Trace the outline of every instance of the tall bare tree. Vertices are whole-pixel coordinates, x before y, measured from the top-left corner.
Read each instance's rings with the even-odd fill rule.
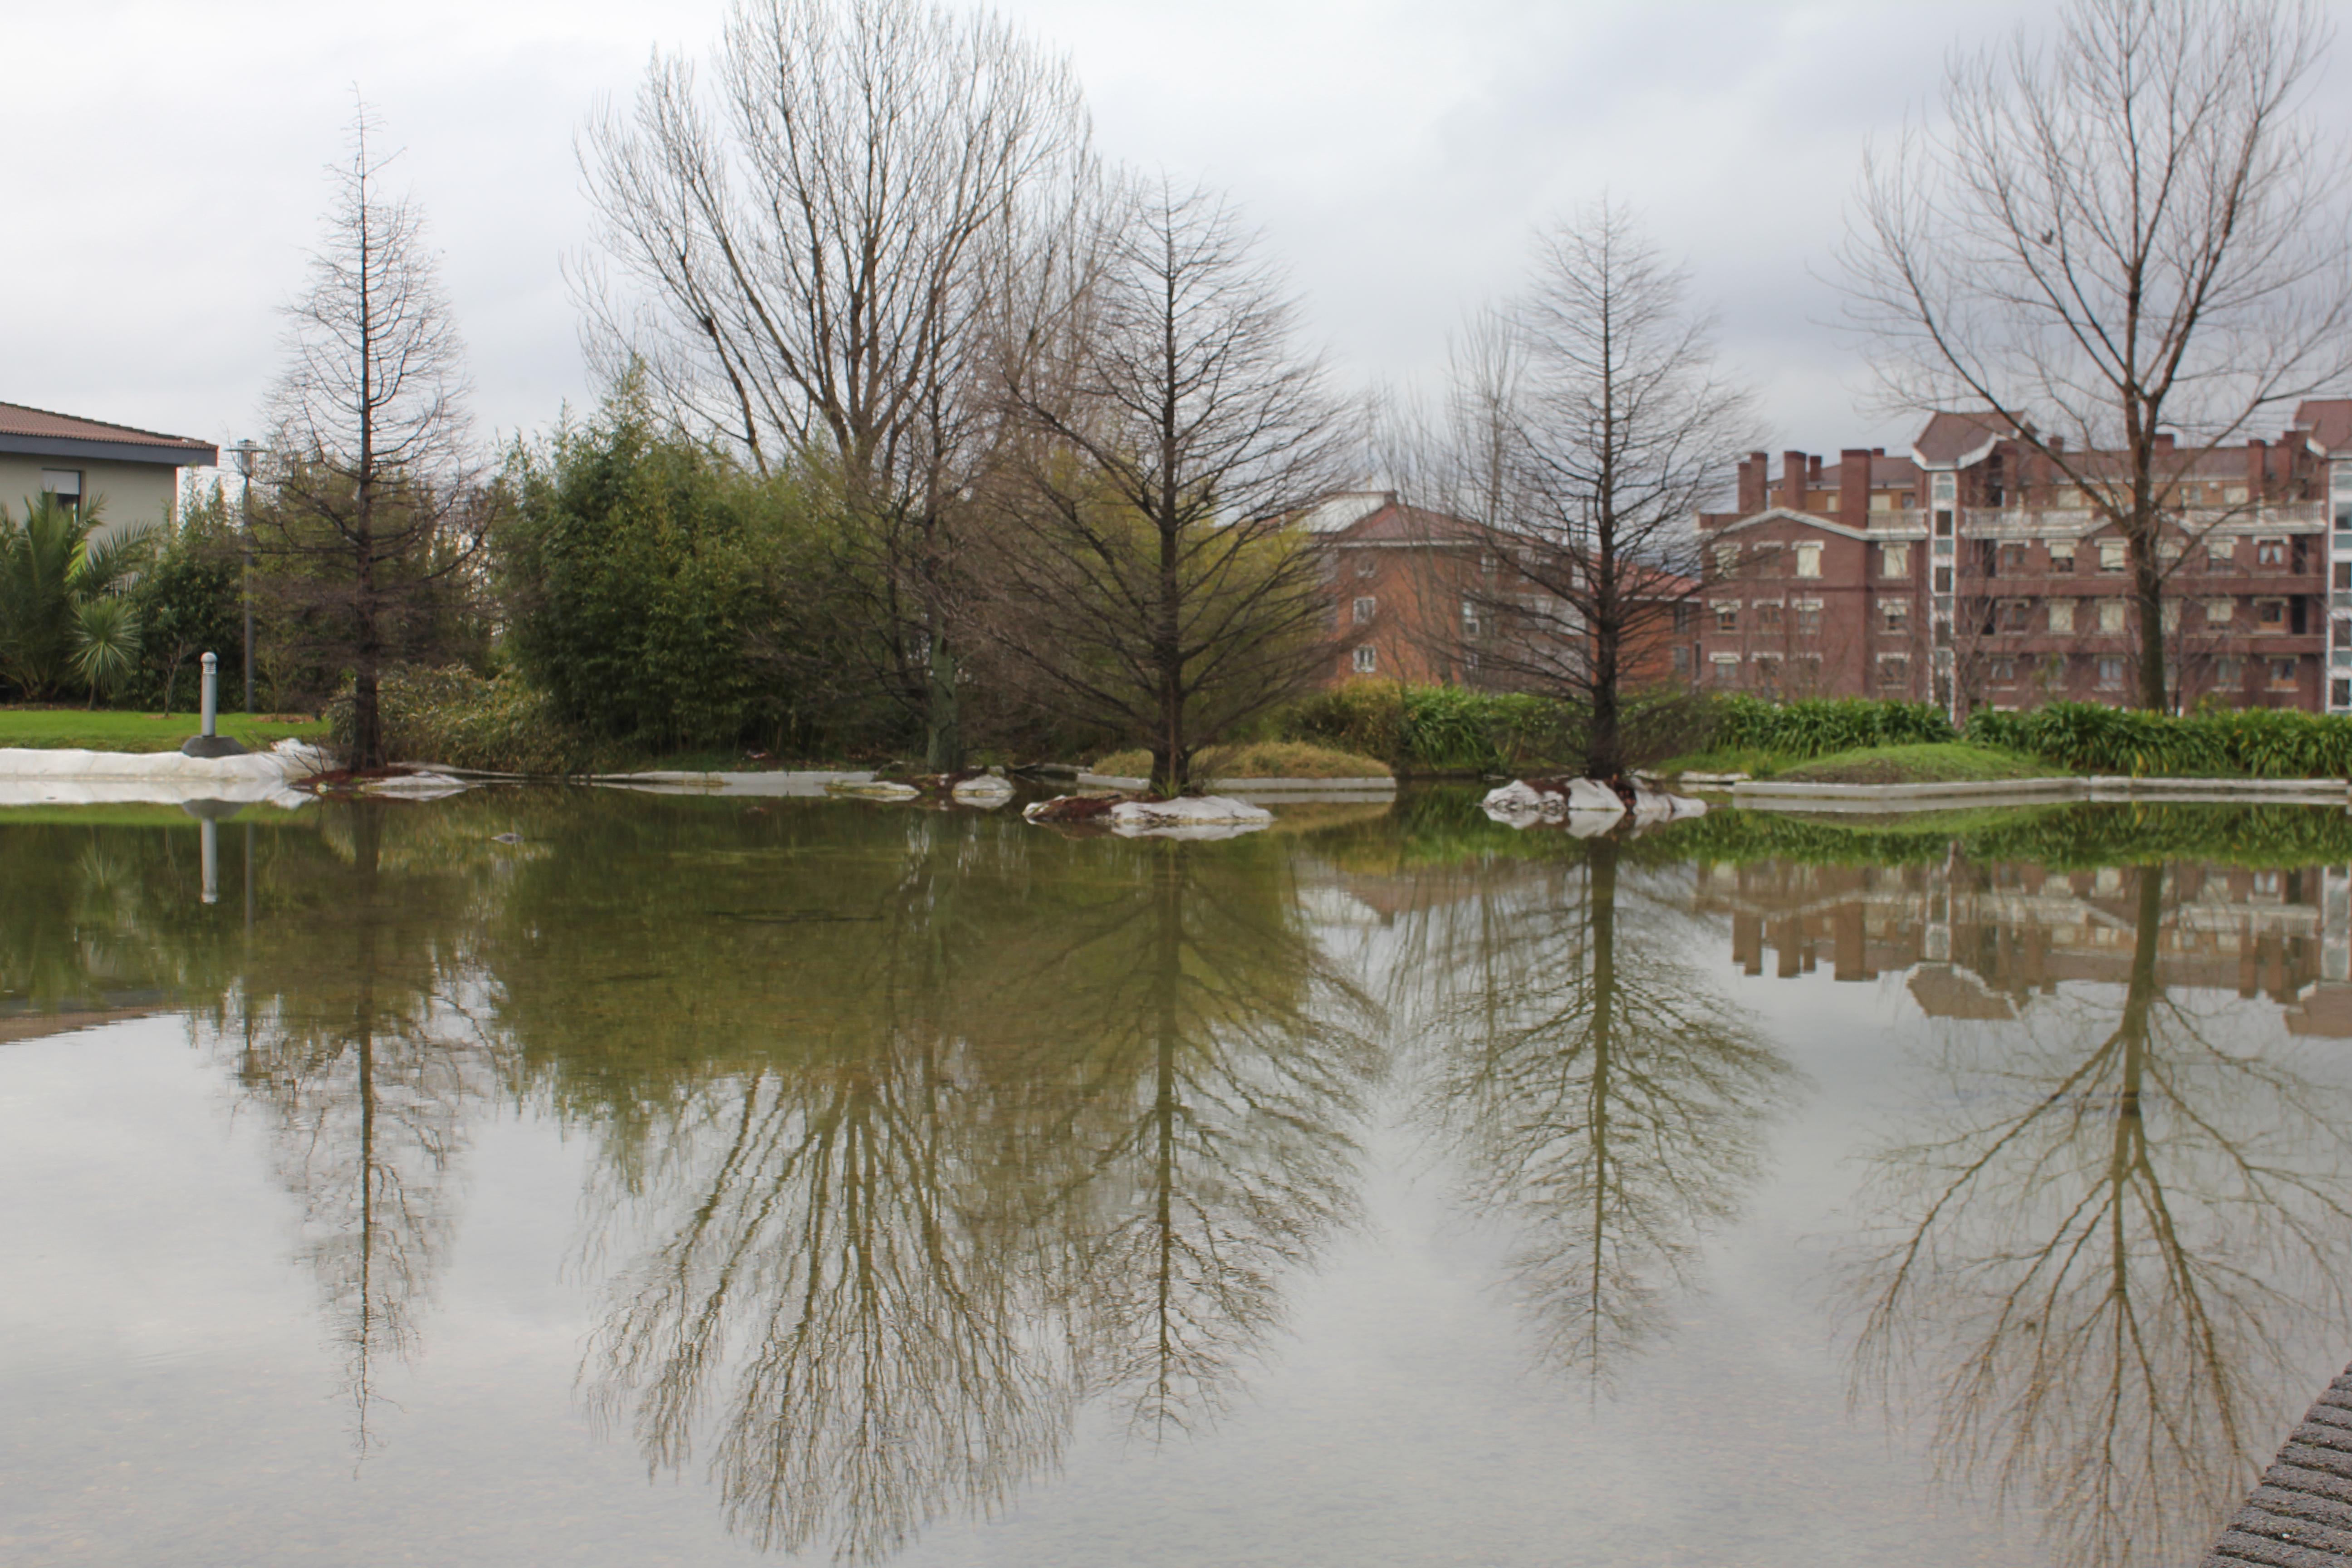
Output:
[[[1003,563],[1019,627],[1013,643],[1078,715],[1128,735],[1149,738],[1156,789],[1171,795],[1189,786],[1195,751],[1303,687],[1321,666],[1329,609],[1322,565],[1294,525],[1298,512],[1345,479],[1357,452],[1356,432],[1327,389],[1323,363],[1296,344],[1295,305],[1226,201],[1207,190],[1179,191],[1164,182],[1138,184],[1108,204],[1099,258],[1063,306],[1009,359],[1005,380],[1021,432],[1004,509],[1015,525]]]
[[[927,0],[739,0],[724,33],[713,103],[685,60],[656,55],[628,118],[607,112],[590,125],[581,153],[606,255],[642,289],[636,310],[615,303],[593,276],[587,291],[603,347],[637,363],[686,423],[737,445],[761,468],[814,459],[835,481],[845,522],[843,569],[882,690],[925,726],[929,765],[945,770],[960,763],[957,642],[965,632],[964,500],[999,406],[974,372],[988,279],[1038,208],[1063,205],[1087,176],[1088,130],[1081,99],[1069,69],[995,16],[956,14]]]
[[[1942,93],[1943,118],[1866,158],[1853,230],[1842,254],[1850,317],[1872,340],[1888,403],[1915,411],[1961,405],[1985,408],[2128,541],[2140,661],[2138,703],[2156,710],[2168,702],[2160,605],[2173,567],[2158,549],[2163,530],[2179,525],[2174,479],[2196,460],[2352,370],[2352,293],[2339,150],[2325,144],[2303,107],[2330,32],[2308,0],[2069,0],[2052,36],[2026,34],[1951,62]]]
[[[1538,236],[1532,279],[1521,298],[1474,326],[1455,357],[1451,450],[1436,469],[1442,510],[1471,520],[1487,540],[1486,566],[1464,581],[1465,624],[1490,629],[1479,645],[1481,667],[1496,681],[1559,694],[1586,711],[1585,770],[1597,778],[1617,777],[1630,763],[1626,698],[1642,684],[1658,685],[1679,613],[1696,597],[1704,569],[1691,520],[1755,437],[1748,394],[1717,373],[1711,317],[1690,307],[1687,274],[1665,262],[1625,206],[1603,198]]]
[[[354,679],[352,766],[376,768],[386,760],[377,688],[383,663],[429,644],[450,595],[463,587],[488,517],[471,452],[463,348],[424,237],[423,215],[404,197],[387,197],[381,185],[386,158],[371,150],[374,123],[362,105],[354,115],[348,162],[331,168],[335,190],[306,293],[288,309],[287,367],[271,395],[273,501],[255,520],[268,589],[289,613],[279,623],[301,626],[300,637]]]

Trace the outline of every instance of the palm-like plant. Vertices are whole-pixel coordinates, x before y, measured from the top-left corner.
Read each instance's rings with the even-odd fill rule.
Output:
[[[117,596],[150,554],[152,527],[129,528],[93,541],[101,518],[95,501],[86,509],[68,506],[46,493],[27,502],[21,524],[0,504],[0,674],[28,700],[50,697],[69,676],[90,686],[93,696],[120,683],[135,661],[139,639],[135,617]]]

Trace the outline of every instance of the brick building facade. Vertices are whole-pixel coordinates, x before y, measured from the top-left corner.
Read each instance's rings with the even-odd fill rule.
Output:
[[[2124,540],[2044,458],[1982,417],[1939,413],[1904,456],[1849,448],[1832,465],[1802,451],[1782,454],[1777,483],[1764,452],[1741,462],[1736,510],[1697,519],[1710,574],[1691,659],[1708,686],[1774,696],[1869,696],[1934,701],[1955,709],[2029,707],[2055,699],[2126,703],[2136,689],[2137,645]],[[2180,457],[2167,477],[2172,523],[2158,552],[2170,567],[2163,634],[2176,700],[2184,710],[2210,698],[2228,704],[2352,710],[2352,398],[2306,403],[2280,440]]]
[[[1510,552],[1532,547],[1503,540],[1467,521],[1402,503],[1392,491],[1335,494],[1307,514],[1301,525],[1326,560],[1333,642],[1326,684],[1367,678],[1490,689],[1507,688],[1548,668],[1565,670],[1581,657],[1579,623],[1571,608],[1543,595],[1512,563]],[[1668,573],[1641,574],[1640,591],[1663,603],[1620,651],[1622,679],[1630,689],[1689,679],[1696,612],[1693,582]]]

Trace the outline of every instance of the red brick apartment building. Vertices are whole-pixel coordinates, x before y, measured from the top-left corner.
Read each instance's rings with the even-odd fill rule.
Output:
[[[1937,701],[1962,714],[1978,707],[2022,708],[2056,699],[2126,703],[2135,689],[2137,657],[2124,540],[2045,459],[1983,416],[1945,412],[1933,416],[1906,456],[1848,448],[1833,465],[1801,451],[1783,453],[1778,482],[1760,451],[1740,463],[1737,510],[1697,519],[1710,573],[1691,659],[1708,686],[1776,696],[1870,696]],[[2352,710],[2352,398],[2307,401],[2280,439],[2199,455],[2184,452],[2170,478],[2178,526],[2159,552],[2178,565],[2168,583],[2165,628],[2178,702]]]
[[[1419,684],[1505,687],[1525,679],[1530,668],[1577,658],[1573,613],[1538,594],[1518,575],[1492,534],[1467,521],[1402,503],[1392,491],[1355,491],[1331,496],[1307,514],[1301,524],[1326,558],[1335,648],[1325,685],[1368,677]],[[1697,613],[1696,600],[1655,619],[1656,631],[1622,655],[1628,684],[1639,687],[1689,677]],[[1686,599],[1693,585],[1688,580],[1660,574],[1657,591],[1665,599]],[[1538,643],[1549,651],[1529,655]]]

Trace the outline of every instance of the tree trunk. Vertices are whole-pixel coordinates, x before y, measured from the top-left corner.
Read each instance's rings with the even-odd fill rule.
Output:
[[[964,764],[958,685],[958,661],[945,637],[934,634],[930,647],[926,708],[926,769],[935,774],[959,772]]]
[[[2155,526],[2153,522],[2135,531],[2129,542],[2139,645],[2138,708],[2159,713],[2169,710],[2162,612],[2162,587],[2156,545]]]

